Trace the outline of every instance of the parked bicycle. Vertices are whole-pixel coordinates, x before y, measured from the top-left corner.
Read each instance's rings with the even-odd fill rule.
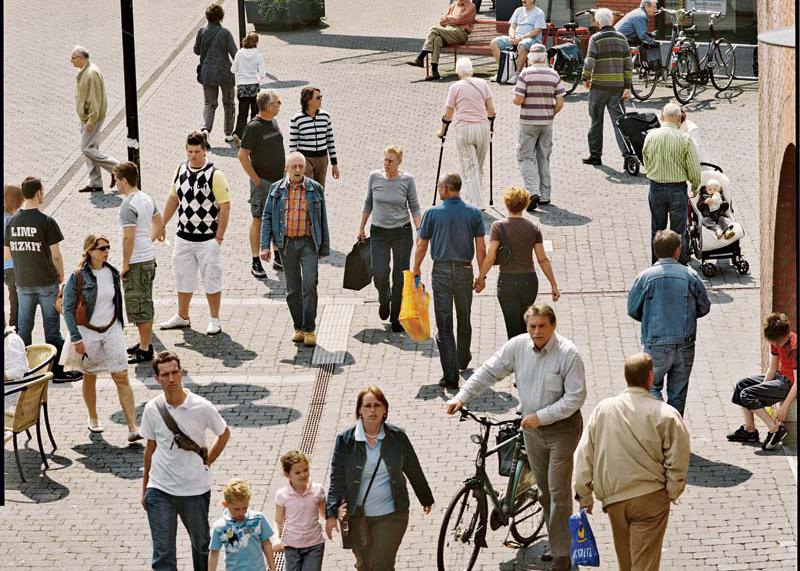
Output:
[[[560,34],[564,39],[561,43],[552,46],[548,51],[548,58],[551,68],[558,73],[565,88],[565,95],[570,95],[581,81],[584,65],[584,55],[581,48],[581,39],[577,31],[579,24],[570,21],[554,31],[554,38],[559,35],[559,30],[566,30]],[[575,18],[585,14],[594,14],[595,10],[591,9],[575,13]]]
[[[538,538],[544,523],[544,512],[539,500],[540,495],[528,463],[524,445],[523,433],[520,429],[521,417],[511,420],[497,421],[485,416],[479,417],[462,407],[460,421],[469,418],[481,424],[481,434],[472,434],[471,441],[480,447],[475,461],[476,473],[467,479],[448,505],[440,530],[437,551],[437,566],[439,571],[471,571],[482,547],[486,547],[487,524],[493,531],[507,525],[515,541],[510,541],[507,534],[504,544],[509,547],[527,546]],[[495,490],[486,471],[486,458],[498,453],[501,474],[510,477],[504,494]],[[499,427],[499,443],[490,450],[488,444],[492,427]],[[489,515],[489,501],[493,510]]]

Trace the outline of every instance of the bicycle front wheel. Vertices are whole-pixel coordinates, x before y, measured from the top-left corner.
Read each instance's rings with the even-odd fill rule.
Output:
[[[731,84],[735,73],[735,52],[733,47],[728,40],[722,38],[717,40],[711,45],[712,52],[710,60],[709,70],[711,82],[718,91],[726,90]]]
[[[699,64],[695,52],[691,50],[683,50],[677,55],[676,66],[672,73],[673,90],[676,98],[681,104],[688,104],[693,98],[697,89],[697,81],[699,74]]]
[[[487,507],[486,498],[482,490],[476,489],[469,485],[464,485],[451,501],[445,513],[441,526],[437,550],[437,563],[438,571],[472,571],[484,541],[487,525]]]
[[[632,93],[635,98],[641,101],[647,100],[654,92],[658,78],[658,74],[652,69],[642,67],[641,63],[640,54],[633,57],[633,74]]]

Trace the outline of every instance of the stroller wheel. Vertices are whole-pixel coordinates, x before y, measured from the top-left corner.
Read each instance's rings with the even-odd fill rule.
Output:
[[[749,264],[746,260],[742,260],[737,264],[736,265],[736,269],[739,275],[746,275],[749,271]]]
[[[633,176],[638,176],[640,169],[639,160],[634,156],[626,156],[624,160],[624,168],[627,173]]]
[[[702,263],[701,268],[703,275],[710,278],[717,274],[717,269],[715,265],[710,263]]]

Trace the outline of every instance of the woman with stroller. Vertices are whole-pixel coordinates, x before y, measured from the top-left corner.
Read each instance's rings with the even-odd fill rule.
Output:
[[[109,371],[116,386],[128,429],[128,443],[141,439],[136,424],[135,402],[127,371],[128,361],[123,333],[122,294],[119,271],[108,263],[110,243],[105,236],[98,234],[89,234],[84,241],[83,256],[79,265],[69,278],[64,289],[63,304],[63,315],[69,331],[73,350],[80,358],[80,368],[84,372],[82,390],[88,413],[88,431],[98,433],[104,430],[98,418],[96,407],[96,381],[98,372]]]

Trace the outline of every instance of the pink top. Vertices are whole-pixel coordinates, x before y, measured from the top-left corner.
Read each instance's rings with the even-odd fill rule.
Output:
[[[452,128],[469,124],[488,124],[486,105],[486,100],[492,97],[487,81],[479,78],[470,77],[455,82],[449,87],[446,106],[456,108]]]
[[[323,486],[317,483],[311,483],[309,487],[304,494],[300,495],[289,484],[278,490],[276,494],[276,504],[283,507],[285,511],[285,525],[282,535],[283,545],[295,548],[305,548],[317,545],[325,541],[320,521],[320,512],[319,505],[325,503],[325,492]]]

